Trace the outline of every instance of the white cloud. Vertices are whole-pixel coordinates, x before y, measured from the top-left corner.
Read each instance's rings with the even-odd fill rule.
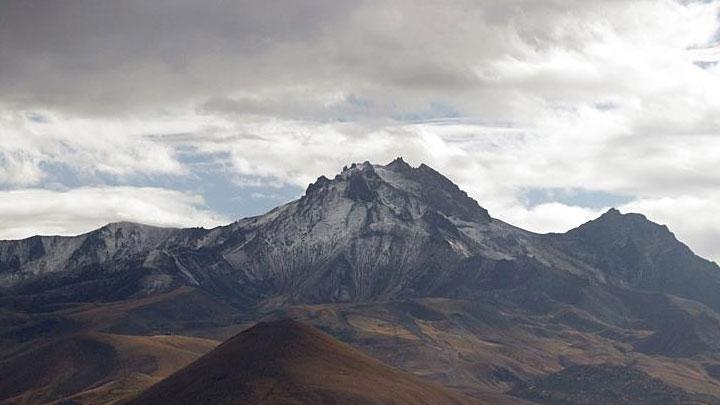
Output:
[[[228,223],[229,220],[213,213],[206,209],[202,197],[171,190],[145,187],[89,187],[73,189],[68,191],[55,191],[40,189],[22,189],[7,191],[0,191],[0,239],[17,239],[37,235],[74,235],[90,231],[111,222],[128,221],[160,226],[171,226],[182,227],[201,226],[210,227]]]
[[[500,214],[500,219],[513,224],[522,224],[524,228],[538,233],[561,232],[565,232],[597,217],[602,214],[605,210],[601,209],[592,209],[568,205],[560,203],[545,203],[529,208],[518,205],[503,210]]]
[[[193,123],[181,120],[153,117],[139,117],[132,119],[101,119],[72,117],[57,113],[43,112],[44,113],[15,111],[0,105],[0,184],[19,185],[30,185],[39,183],[49,172],[42,164],[61,164],[87,175],[107,174],[119,177],[134,175],[173,174],[179,176],[186,171],[178,161],[172,148],[153,140],[152,136],[165,131],[194,130]]]

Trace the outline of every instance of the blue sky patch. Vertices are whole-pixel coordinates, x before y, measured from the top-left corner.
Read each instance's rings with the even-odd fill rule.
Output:
[[[534,207],[546,203],[556,202],[572,206],[577,206],[596,209],[608,207],[616,207],[627,203],[633,200],[633,197],[603,191],[593,190],[589,190],[581,188],[529,188],[522,191],[521,198],[527,207]]]

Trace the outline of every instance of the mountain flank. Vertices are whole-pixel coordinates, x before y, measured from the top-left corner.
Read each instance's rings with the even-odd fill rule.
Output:
[[[612,405],[635,404],[642,405],[669,404],[699,404],[713,405],[720,404],[720,400],[711,396],[691,394],[651,377],[645,373],[628,367],[602,364],[594,366],[571,366],[560,372],[543,377],[529,384],[523,384],[514,390],[515,394],[541,404],[558,405],[586,405],[601,404]]]

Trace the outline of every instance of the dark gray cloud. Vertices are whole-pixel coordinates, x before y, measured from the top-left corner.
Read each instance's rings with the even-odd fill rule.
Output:
[[[0,94],[8,104],[69,110],[78,113],[120,114],[134,111],[169,109],[185,103],[201,103],[212,97],[229,97],[242,93],[284,99],[284,92],[292,89],[298,96],[316,95],[307,102],[323,103],[322,96],[334,93],[352,94],[386,102],[405,112],[421,109],[438,98],[452,98],[471,115],[492,108],[493,103],[479,102],[509,88],[506,83],[498,90],[492,64],[505,58],[527,59],[528,52],[541,53],[553,49],[580,49],[599,34],[586,24],[588,19],[617,11],[618,0],[598,2],[589,7],[572,0],[512,1],[458,1],[438,3],[358,1],[175,1],[3,0],[0,12]],[[542,91],[563,78],[558,77],[533,91]],[[533,86],[518,84],[530,90]],[[270,113],[275,113],[271,100]]]
[[[286,78],[293,76],[289,65],[299,54],[273,55],[285,48],[302,48],[324,36],[351,14],[350,2],[334,1],[297,2],[293,1],[256,2],[196,1],[134,1],[104,2],[75,0],[65,1],[9,1],[0,2],[0,72],[0,88],[6,101],[28,105],[40,105],[55,108],[75,108],[79,110],[105,110],[104,106],[129,108],[136,104],[144,106],[212,95],[225,89],[232,90],[255,84],[259,86],[281,71]]]

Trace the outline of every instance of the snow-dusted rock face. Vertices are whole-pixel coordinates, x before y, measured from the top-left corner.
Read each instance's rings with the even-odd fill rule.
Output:
[[[524,249],[517,242],[520,234],[530,235],[491,218],[486,211],[448,179],[425,165],[415,168],[398,159],[387,165],[353,164],[332,179],[322,177],[308,187],[303,197],[261,216],[242,220],[210,231],[166,229],[126,223],[111,224],[90,233],[74,237],[36,237],[20,241],[0,241],[0,286],[9,287],[34,282],[47,276],[57,279],[63,276],[84,277],[116,272],[144,272],[138,285],[151,285],[153,291],[164,286],[171,287],[179,283],[206,287],[219,294],[233,296],[242,304],[275,297],[280,301],[306,302],[349,301],[431,293],[452,278],[450,273],[466,258],[480,254],[495,260],[512,258]],[[171,275],[175,283],[157,283],[157,273]]]
[[[516,234],[524,233],[492,219],[487,212],[450,181],[427,166],[412,168],[400,159],[385,166],[377,166],[369,163],[355,164],[345,169],[332,180],[322,177],[308,187],[304,196],[263,216],[240,221],[227,227],[211,231],[203,241],[203,247],[220,256],[210,272],[233,280],[233,289],[255,291],[260,284],[277,299],[295,302],[337,302],[433,294],[451,279],[453,270],[469,257],[481,253],[490,258],[500,259],[512,257],[518,248]],[[505,237],[513,240],[509,248],[502,246]],[[199,266],[193,272],[204,272]]]
[[[51,290],[54,298],[85,301],[156,293],[188,284],[240,307],[270,307],[290,303],[359,302],[415,297],[473,297],[481,291],[517,289],[521,285],[534,295],[539,290],[561,300],[575,300],[574,290],[589,283],[652,288],[693,298],[693,289],[705,291],[701,301],[720,308],[712,289],[720,285],[717,267],[694,256],[665,229],[642,218],[612,211],[598,220],[563,235],[536,235],[491,218],[487,211],[452,182],[428,166],[412,167],[399,158],[387,165],[353,164],[331,179],[321,177],[309,185],[303,197],[264,214],[210,230],[198,229],[167,229],[127,223],[112,224],[77,237],[35,237],[19,241],[0,241],[0,287],[10,294],[32,294]],[[696,267],[692,277],[666,264]],[[677,254],[663,256],[668,250]]]
[[[122,260],[146,253],[150,250],[168,240],[170,236],[179,231],[175,229],[154,227],[138,224],[124,222],[109,224],[95,231],[73,237],[47,236],[37,236],[17,241],[0,241],[0,285],[10,285],[28,278],[71,271],[90,265],[98,265],[117,259]]]

